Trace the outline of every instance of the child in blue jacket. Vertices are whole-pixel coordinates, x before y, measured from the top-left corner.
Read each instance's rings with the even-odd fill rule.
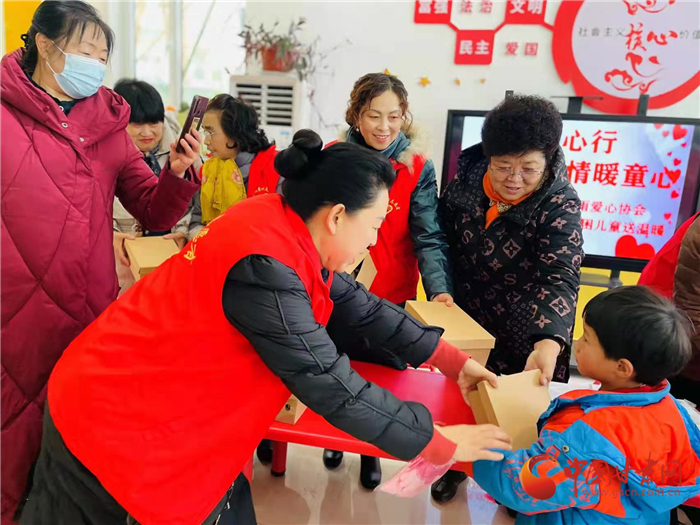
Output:
[[[474,462],[474,480],[500,503],[519,512],[516,524],[572,524],[601,525],[608,524],[669,525],[670,510],[700,493],[700,431],[684,408],[669,394],[670,387],[667,378],[679,373],[691,356],[690,327],[687,317],[666,300],[644,286],[615,288],[599,295],[588,304],[584,313],[584,336],[574,344],[579,371],[602,384],[600,391],[580,390],[570,392],[554,400],[538,422],[539,440],[531,448],[507,452],[501,462]]]

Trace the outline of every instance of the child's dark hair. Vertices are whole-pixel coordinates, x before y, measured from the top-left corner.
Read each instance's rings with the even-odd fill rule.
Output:
[[[610,359],[628,359],[634,367],[637,381],[650,386],[657,385],[667,378],[678,375],[691,358],[692,350],[690,337],[691,325],[689,319],[670,302],[645,286],[626,286],[609,290],[593,298],[587,305],[584,311],[584,322],[594,330],[606,356]]]
[[[392,91],[398,98],[404,121],[404,131],[408,131],[411,127],[412,120],[412,116],[409,110],[408,95],[407,91],[403,83],[395,76],[382,73],[370,73],[362,77],[356,81],[353,87],[348,104],[348,108],[346,112],[346,121],[349,126],[353,127],[357,126],[362,116],[362,113],[366,106],[375,98],[387,91]]]
[[[36,41],[37,34],[41,33],[62,47],[67,42],[77,33],[82,38],[88,27],[94,25],[95,36],[103,33],[106,39],[109,55],[111,55],[114,43],[114,34],[110,27],[102,20],[94,7],[87,3],[79,0],[69,0],[65,1],[45,0],[37,8],[33,16],[31,25],[27,33],[21,37],[24,42],[25,51],[22,61],[23,68],[28,73],[34,73],[39,57]]]
[[[130,123],[141,124],[156,124],[164,121],[165,115],[164,105],[161,97],[157,90],[151,85],[146,82],[133,79],[120,79],[114,87],[114,91],[124,98],[131,108]]]
[[[207,111],[215,110],[221,112],[221,127],[228,138],[232,140],[233,144],[226,144],[229,149],[239,148],[241,152],[257,153],[272,146],[264,131],[258,127],[258,116],[253,106],[228,94],[219,94],[210,100]]]
[[[355,144],[338,143],[323,150],[323,143],[319,135],[310,130],[300,130],[295,135],[291,146],[277,154],[274,165],[279,174],[286,179],[283,185],[283,194],[292,209],[305,221],[312,217],[320,208],[329,205],[343,204],[350,215],[373,204],[382,189],[390,189],[395,180],[395,172],[389,160],[379,153]]]
[[[481,134],[483,151],[487,157],[528,153],[534,151],[541,151],[549,164],[559,147],[563,126],[561,115],[552,102],[541,97],[515,94],[507,97],[498,105],[486,115]]]

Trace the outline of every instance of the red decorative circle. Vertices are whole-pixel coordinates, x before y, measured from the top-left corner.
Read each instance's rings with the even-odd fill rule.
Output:
[[[586,0],[565,0],[560,5],[554,25],[552,45],[553,58],[558,75],[565,84],[571,82],[577,96],[602,96],[603,100],[584,100],[584,103],[590,107],[605,113],[620,114],[636,114],[638,101],[614,96],[600,90],[587,80],[576,63],[573,51],[573,38],[575,22],[579,11]],[[696,75],[681,85],[672,90],[657,96],[650,97],[649,104],[649,109],[657,109],[667,107],[679,102],[688,96],[700,86],[700,70]]]

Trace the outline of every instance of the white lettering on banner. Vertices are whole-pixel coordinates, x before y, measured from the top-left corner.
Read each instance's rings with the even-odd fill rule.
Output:
[[[419,14],[432,14],[432,1],[419,1]]]
[[[524,8],[526,3],[526,0],[511,0],[512,10],[511,8],[510,14],[525,14]]]
[[[528,12],[529,12],[533,14],[542,14],[543,10],[543,4],[542,0],[529,0],[528,5]]]
[[[472,55],[473,53],[473,41],[469,40],[465,40],[460,42],[460,49],[459,53],[462,55],[466,54],[468,55]]]
[[[476,50],[476,55],[488,55],[489,53],[490,45],[488,41],[482,40],[477,43]]]
[[[441,0],[437,0],[435,1],[434,12],[436,14],[447,14],[448,12],[448,3],[446,0],[440,1]]]

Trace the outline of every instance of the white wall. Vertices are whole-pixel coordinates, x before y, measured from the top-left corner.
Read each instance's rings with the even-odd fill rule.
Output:
[[[354,81],[365,73],[381,71],[387,68],[403,80],[409,92],[410,107],[416,121],[431,133],[438,180],[442,167],[443,147],[448,109],[489,109],[501,100],[508,89],[547,96],[557,95],[574,96],[572,85],[563,84],[556,73],[551,54],[552,33],[547,28],[536,26],[506,26],[496,35],[494,61],[490,66],[459,66],[454,64],[455,32],[448,27],[441,25],[418,25],[413,22],[415,2],[380,0],[369,2],[324,0],[314,2],[249,0],[245,17],[249,24],[271,24],[278,20],[285,27],[293,17],[304,16],[307,20],[306,36],[321,36],[321,48],[327,49],[348,39],[353,43],[333,53],[329,62],[335,75],[322,75],[317,82],[316,103],[325,120],[340,129],[345,127],[343,116]],[[650,114],[681,117],[700,117],[700,89],[677,105]],[[505,57],[506,42],[539,42],[538,57]],[[496,0],[491,18],[497,25],[503,18],[506,2]],[[335,137],[338,131],[330,128],[322,129],[312,115],[312,125],[327,141]],[[547,10],[547,22],[553,24],[560,0],[549,0]],[[433,83],[424,89],[417,83],[423,75]],[[566,101],[558,101],[559,110],[566,110]],[[455,77],[462,79],[461,88],[454,83]],[[460,2],[455,0],[455,10]],[[584,112],[592,112],[584,106]]]

